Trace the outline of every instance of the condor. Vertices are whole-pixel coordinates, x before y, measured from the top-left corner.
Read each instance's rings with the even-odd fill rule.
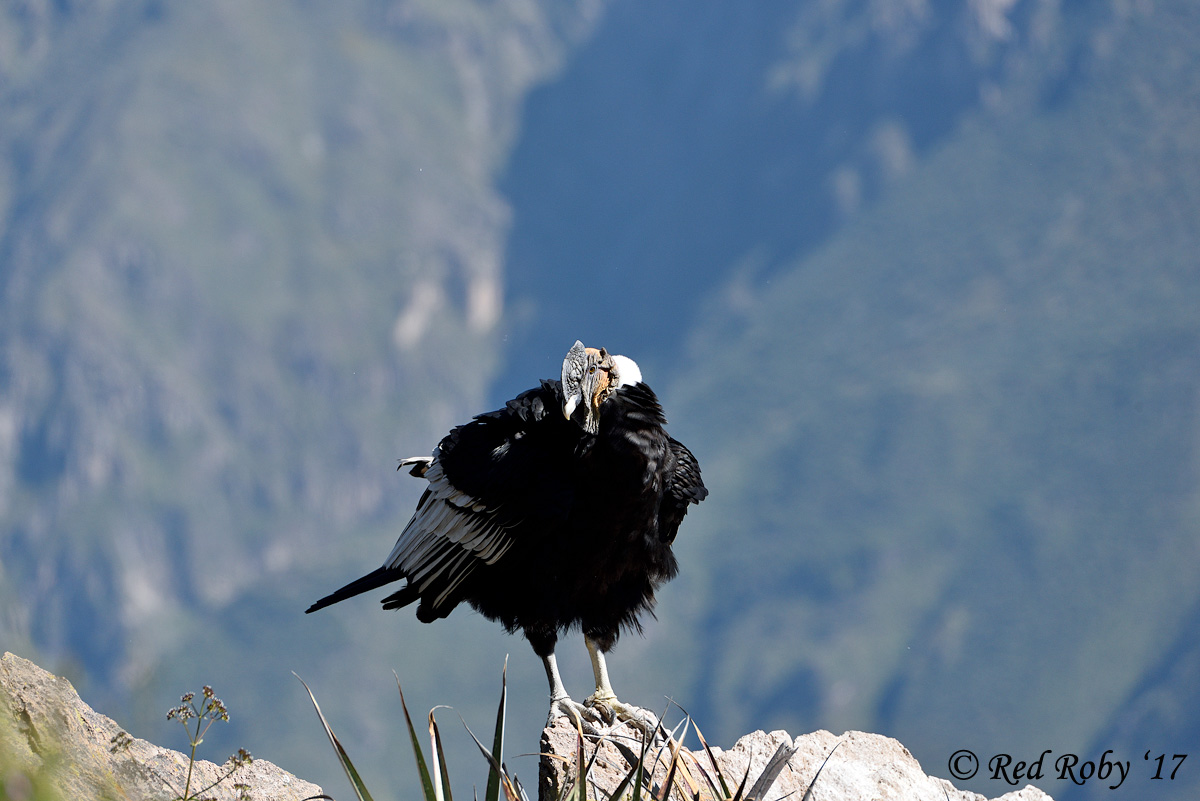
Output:
[[[397,609],[419,600],[415,616],[425,623],[444,617],[463,601],[510,632],[521,630],[545,665],[551,693],[550,719],[560,715],[591,721],[621,719],[645,726],[652,722],[645,711],[617,700],[610,683],[604,658],[624,629],[641,630],[638,616],[653,609],[655,590],[678,572],[671,546],[687,509],[707,496],[696,458],[686,447],[665,433],[663,409],[633,360],[575,342],[563,362],[561,381],[545,380],[500,408],[453,429],[427,457],[404,459],[400,466],[428,482],[414,514],[381,567],[314,603],[307,613],[395,581],[404,580],[405,586],[382,600],[384,609]],[[567,696],[553,653],[559,635],[577,627],[582,630],[595,673],[596,691],[581,705]]]

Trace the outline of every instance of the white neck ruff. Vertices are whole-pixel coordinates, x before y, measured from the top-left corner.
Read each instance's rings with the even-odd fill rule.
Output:
[[[642,382],[642,374],[637,364],[631,359],[627,357],[619,355],[613,355],[612,358],[616,366],[618,380],[617,387],[630,386]]]

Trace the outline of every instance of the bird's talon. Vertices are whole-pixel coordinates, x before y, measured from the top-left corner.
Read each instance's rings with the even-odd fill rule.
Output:
[[[552,701],[546,725],[549,729],[557,718],[565,718],[574,726],[582,730],[584,734],[596,736],[602,735],[604,731],[597,725],[604,722],[596,711],[567,697]]]
[[[621,723],[625,723],[647,738],[657,740],[663,736],[659,718],[649,710],[622,702],[613,694],[601,695],[597,693],[585,699],[582,704],[584,715],[606,726],[611,730]]]
[[[617,723],[618,717],[614,704],[620,704],[615,695],[595,693],[584,700],[583,705],[607,725],[611,727]]]

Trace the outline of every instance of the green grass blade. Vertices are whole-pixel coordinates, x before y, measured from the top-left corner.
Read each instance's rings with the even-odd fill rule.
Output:
[[[612,741],[608,740],[607,735],[603,735],[596,743],[591,757],[588,761],[586,767],[583,772],[584,777],[589,776],[597,760],[601,753],[601,749],[605,742],[609,742],[615,745]],[[581,729],[577,729],[577,736],[582,746],[582,733]],[[620,796],[618,792],[614,791],[609,798],[619,798]]]
[[[679,767],[679,776],[682,781],[687,784],[685,798],[690,792],[690,797],[695,798],[700,798],[700,786],[693,776],[688,764],[688,758],[691,757],[692,762],[695,763],[695,759],[691,756],[690,752],[682,748],[682,739],[674,746],[675,758]],[[681,790],[685,789],[681,786]]]
[[[704,767],[699,758],[692,751],[687,751],[684,755],[690,762],[694,770],[688,771],[691,773],[698,773],[703,779],[707,787],[709,792],[713,798],[722,799],[727,798],[727,795],[723,795],[721,789],[714,780],[708,769]]]
[[[335,735],[324,716],[314,695],[308,686],[298,675],[293,673],[308,693],[322,725],[357,796],[360,801],[374,801],[345,750]]]
[[[420,745],[419,739],[407,708],[398,676],[396,675],[397,685],[401,700],[403,710],[419,772],[425,801],[441,801],[438,794],[431,776]]]
[[[813,789],[821,773],[836,749],[840,746],[843,740],[839,740],[825,757],[809,784],[809,786],[801,800],[808,801],[812,796]]]
[[[635,763],[621,781],[614,789],[610,797],[613,799],[620,799],[622,794],[632,781],[636,773],[640,772],[641,767],[640,763]]]
[[[507,656],[502,671],[502,684],[500,700],[498,708],[492,751],[494,767],[490,770],[485,792],[485,801],[499,801],[502,778],[503,747],[506,707],[506,682]]]
[[[441,736],[434,717],[435,709],[448,707],[437,706],[429,711],[429,728],[436,770],[435,778],[440,778],[440,783],[438,795],[446,801],[453,801],[445,756]]]
[[[646,771],[648,776],[652,776],[657,772],[660,762],[664,760],[664,755],[669,754],[674,755],[674,749],[667,744],[676,742],[675,736],[679,730],[687,725],[688,721],[685,719],[678,724],[673,730],[667,731],[659,722],[658,731],[662,734],[664,741],[664,746],[656,748],[654,761]],[[686,729],[684,733],[686,736]]]
[[[744,793],[752,765],[750,762],[747,765],[746,771],[741,782],[738,787],[736,794],[733,797],[732,801],[742,801]]]
[[[498,762],[492,754],[474,734],[464,720],[463,725],[481,752],[495,771],[500,775],[502,780],[500,786],[503,790],[507,801],[523,801],[523,797],[518,792],[516,788],[508,778],[503,766]]]
[[[697,725],[693,722],[693,728],[714,769],[718,781],[720,785],[720,793],[719,797],[729,799],[732,795],[729,789],[720,767],[711,748],[703,736],[701,731]],[[712,781],[705,770],[705,777],[708,778],[711,786]],[[715,797],[718,794],[715,785],[713,789]]]
[[[666,801],[670,795],[678,764],[678,755],[677,751],[672,757],[666,778],[661,788],[661,794],[657,801]]]
[[[577,789],[576,796],[577,801],[587,801],[587,783],[588,767],[585,763],[585,747],[582,735],[577,729],[577,778],[576,785]]]
[[[643,779],[646,773],[645,768],[645,763],[649,744],[643,739],[639,758],[636,767],[636,771],[633,790],[632,801],[642,801],[642,797]]]

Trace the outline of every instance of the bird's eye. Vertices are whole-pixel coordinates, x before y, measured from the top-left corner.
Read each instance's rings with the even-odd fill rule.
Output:
[[[595,372],[596,368],[594,366],[590,366],[588,372],[590,373],[588,374],[593,374]]]

